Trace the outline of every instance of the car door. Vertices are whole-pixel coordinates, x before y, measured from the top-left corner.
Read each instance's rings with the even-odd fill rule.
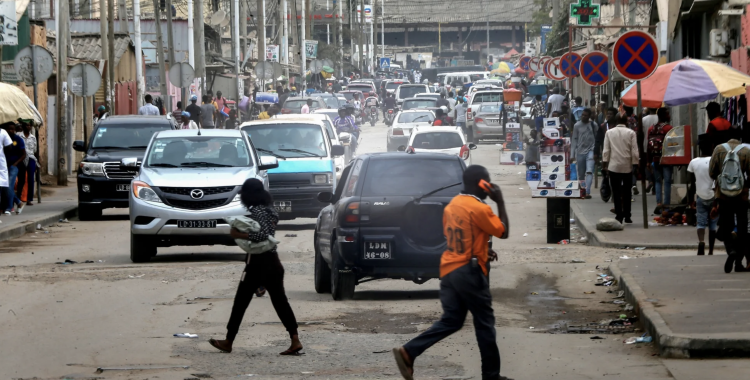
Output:
[[[331,253],[331,240],[336,224],[336,216],[339,205],[339,201],[342,197],[344,190],[350,179],[350,172],[355,163],[344,168],[340,179],[335,190],[331,203],[325,207],[321,211],[318,218],[316,231],[317,241],[321,254],[328,263],[330,263]],[[356,161],[361,163],[361,160]]]

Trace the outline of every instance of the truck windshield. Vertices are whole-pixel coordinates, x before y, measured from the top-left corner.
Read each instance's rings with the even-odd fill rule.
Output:
[[[433,159],[409,159],[405,160],[395,159],[374,159],[368,164],[362,196],[419,196],[444,186],[462,181],[463,169],[459,160]],[[461,187],[451,187],[435,193],[436,196],[456,196],[459,192]]]
[[[158,167],[243,167],[252,166],[252,161],[248,153],[248,148],[244,140],[239,137],[199,136],[191,136],[189,137],[171,137],[159,138],[154,141],[147,156],[147,166]]]
[[[106,124],[101,126],[95,131],[91,145],[91,149],[145,149],[148,145],[154,133],[164,130],[170,129],[170,124]]]
[[[326,141],[320,126],[312,124],[296,123],[284,123],[282,124],[267,124],[249,125],[242,128],[249,136],[255,147],[259,150],[265,150],[271,152],[275,155],[286,158],[317,157],[327,157]]]

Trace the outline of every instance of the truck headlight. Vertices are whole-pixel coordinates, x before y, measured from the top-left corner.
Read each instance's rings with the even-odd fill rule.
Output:
[[[163,203],[159,197],[153,189],[147,183],[140,181],[133,181],[131,186],[134,196],[139,199],[150,202],[154,202]]]
[[[315,174],[313,178],[313,183],[316,184],[326,184],[330,183],[330,176],[327,174]]]
[[[81,162],[79,166],[81,171],[84,175],[93,176],[104,176],[103,164],[99,163]]]

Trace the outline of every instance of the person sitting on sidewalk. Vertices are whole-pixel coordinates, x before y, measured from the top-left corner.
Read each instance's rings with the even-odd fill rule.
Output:
[[[603,170],[608,172],[613,195],[616,218],[619,222],[632,223],[631,216],[631,202],[632,172],[639,162],[639,152],[637,141],[636,132],[627,127],[627,115],[619,115],[617,126],[607,131],[604,140],[604,146],[602,156]]]
[[[579,181],[585,181],[586,194],[585,199],[591,199],[591,188],[593,180],[593,175],[595,163],[594,158],[594,151],[596,136],[596,132],[599,128],[591,118],[591,109],[584,109],[580,115],[580,120],[575,125],[573,130],[572,139],[571,156],[574,161],[575,159],[578,178]]]
[[[709,174],[709,166],[711,158],[710,141],[702,141],[700,148],[700,152],[701,156],[692,160],[689,164],[687,170],[689,172],[688,201],[692,201],[695,194],[695,200],[693,204],[696,210],[697,224],[697,232],[699,243],[698,251],[697,255],[705,255],[705,230],[709,227],[709,255],[713,255],[714,244],[715,244],[718,216],[714,217],[710,216],[715,200],[714,181]]]
[[[736,272],[742,272],[747,270],[742,266],[743,250],[747,241],[748,223],[748,186],[750,182],[745,180],[750,173],[750,149],[745,148],[737,139],[733,138],[727,142],[716,147],[710,160],[709,167],[709,174],[711,178],[717,181],[717,190],[719,213],[719,224],[720,228],[717,233],[717,238],[724,242],[728,257],[724,266],[725,273],[731,273],[733,264]],[[736,239],[731,235],[737,226]]]

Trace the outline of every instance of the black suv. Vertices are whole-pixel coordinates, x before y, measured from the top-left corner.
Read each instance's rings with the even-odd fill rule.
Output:
[[[319,213],[314,236],[315,260],[314,282],[317,293],[331,292],[335,300],[352,298],[356,284],[366,281],[385,278],[410,280],[420,284],[439,276],[440,258],[446,247],[442,224],[443,209],[461,190],[465,162],[457,156],[433,153],[378,153],[359,156],[345,168],[334,193],[319,193],[318,201],[331,203]]]
[[[86,153],[77,170],[78,202],[78,212],[80,220],[93,220],[101,218],[103,208],[129,208],[129,193],[131,181],[136,173],[120,167],[120,159],[130,157],[143,157],[154,133],[163,130],[176,129],[175,120],[168,116],[145,116],[127,115],[107,117],[98,123],[89,139],[89,143],[79,140],[73,143],[74,150]]]

